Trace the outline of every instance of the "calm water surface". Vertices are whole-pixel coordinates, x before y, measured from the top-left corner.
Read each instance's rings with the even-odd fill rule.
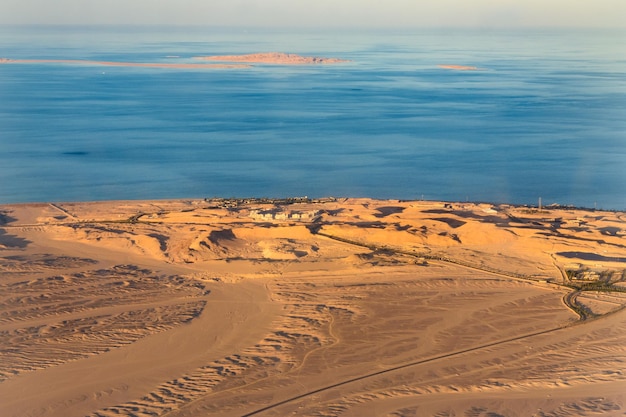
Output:
[[[464,200],[532,204],[542,202],[626,210],[626,33],[614,31],[523,31],[315,32],[277,32],[202,28],[54,27],[4,27],[0,29],[0,57],[179,63],[194,62],[193,56],[277,51],[350,59],[341,65],[295,66],[256,65],[247,69],[189,70],[47,63],[0,65],[0,203],[18,202],[205,197],[365,196],[379,198]],[[477,65],[481,71],[444,71],[437,64]]]

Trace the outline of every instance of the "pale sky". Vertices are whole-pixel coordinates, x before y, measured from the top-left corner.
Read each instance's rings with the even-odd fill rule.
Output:
[[[436,26],[491,27],[626,27],[626,0],[0,0],[0,24],[181,24],[250,27],[430,27]]]

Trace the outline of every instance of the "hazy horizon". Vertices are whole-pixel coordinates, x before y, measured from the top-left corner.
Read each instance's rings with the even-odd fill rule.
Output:
[[[626,28],[626,2],[619,0],[597,0],[592,3],[585,0],[553,0],[548,3],[537,0],[476,0],[470,3],[459,0],[441,0],[437,2],[416,2],[412,0],[391,0],[384,4],[370,0],[333,2],[326,0],[292,2],[287,0],[236,0],[228,2],[204,2],[199,0],[165,1],[136,0],[132,2],[117,0],[102,2],[78,0],[58,0],[54,2],[39,0],[4,0],[0,6],[0,24],[108,25],[112,24],[133,25],[203,25],[212,26],[286,28],[300,27],[305,28],[406,28],[437,27],[508,28]]]

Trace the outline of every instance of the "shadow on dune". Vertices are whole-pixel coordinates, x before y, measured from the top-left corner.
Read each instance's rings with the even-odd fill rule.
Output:
[[[593,253],[583,252],[558,252],[557,255],[568,258],[576,259],[580,259],[590,261],[620,262],[626,263],[626,257],[609,257]]]
[[[14,235],[9,234],[2,230],[0,230],[0,246],[3,246],[7,248],[26,248],[31,241]]]

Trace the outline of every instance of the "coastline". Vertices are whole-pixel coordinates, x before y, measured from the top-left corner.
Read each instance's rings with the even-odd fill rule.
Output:
[[[451,200],[415,198],[378,198],[359,196],[348,196],[336,197],[332,196],[320,197],[297,196],[293,197],[199,197],[150,198],[126,199],[84,200],[64,200],[0,202],[0,207],[7,206],[43,205],[52,204],[104,204],[108,203],[119,204],[168,202],[183,202],[187,201],[213,203],[234,206],[254,203],[284,205],[299,203],[325,203],[352,200],[367,200],[378,202],[423,203],[464,205],[485,205],[542,211],[553,210],[570,210],[594,212],[626,213],[626,209],[618,209],[553,203],[540,206],[531,204],[475,200]]]
[[[355,225],[359,241],[366,247],[370,244],[362,237],[381,228],[390,232],[380,243],[372,242],[372,249],[391,246],[387,240],[402,242],[396,248],[400,253],[432,256],[431,243],[441,251],[440,257],[447,258],[446,251],[457,246],[465,246],[478,239],[480,245],[498,245],[498,235],[508,243],[512,237],[500,234],[501,229],[527,240],[528,236],[517,229],[531,229],[539,238],[577,236],[583,230],[590,233],[588,224],[608,222],[606,227],[597,226],[598,240],[586,239],[601,245],[607,243],[599,236],[611,236],[617,239],[626,236],[626,229],[619,226],[626,216],[624,211],[555,205],[541,206],[498,204],[483,202],[457,202],[426,200],[381,199],[340,197],[310,198],[305,196],[285,198],[225,198],[59,202],[0,204],[0,228],[7,230],[19,227],[25,223],[18,221],[21,211],[27,212],[32,225],[81,227],[95,221],[125,224],[163,224],[157,220],[171,212],[185,224],[195,217],[194,213],[216,212],[208,217],[224,216],[224,222],[233,217],[249,223],[249,227],[267,227],[264,221],[275,222],[281,226],[285,223],[305,226],[314,234],[326,225],[331,228],[337,221],[334,217],[334,212],[354,211],[354,219],[369,218],[371,222],[347,222]],[[417,233],[419,222],[431,222],[434,213],[445,217],[434,219],[448,226],[436,232]],[[565,258],[576,258],[580,269],[594,266],[592,256],[586,261],[581,248],[579,258],[574,250],[569,250],[558,263],[569,263]],[[411,233],[405,233],[408,226],[391,233],[395,223],[386,224],[385,220],[390,216],[413,224]],[[626,257],[604,257],[597,254],[597,259],[616,260],[612,267],[619,267]],[[461,238],[456,229],[468,223],[473,224],[469,233]],[[379,214],[360,215],[360,210],[371,211],[371,207],[378,207]],[[411,241],[424,250],[406,250]],[[354,243],[350,237],[339,237],[339,241]],[[480,231],[483,223],[488,224],[487,229]],[[406,211],[413,213],[407,218],[403,218]],[[533,274],[519,274],[510,272],[509,276]],[[551,258],[554,263],[554,243]],[[39,210],[41,215],[33,217]],[[19,214],[14,219],[13,212]],[[484,248],[489,251],[497,248]],[[559,279],[553,275],[550,279]]]

